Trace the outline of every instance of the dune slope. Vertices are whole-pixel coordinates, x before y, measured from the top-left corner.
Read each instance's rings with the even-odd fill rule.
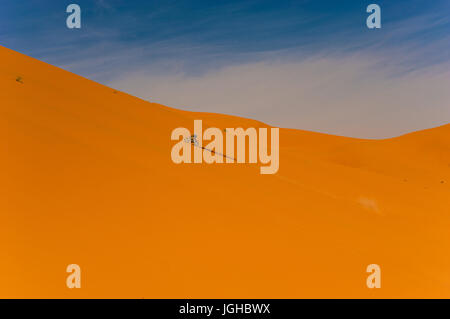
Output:
[[[0,162],[2,182],[0,186],[0,297],[43,298],[214,298],[218,297],[251,298],[331,298],[450,297],[450,125],[385,140],[363,140],[296,130],[280,129],[280,170],[274,175],[259,175],[259,165],[241,164],[220,165],[194,164],[177,165],[172,162],[170,132],[178,126],[192,128],[194,119],[201,119],[207,127],[262,127],[263,123],[231,116],[185,112],[141,100],[0,46]],[[66,266],[77,263],[82,268],[82,289],[66,288]],[[374,263],[381,266],[382,285],[381,289],[368,289],[366,267]]]

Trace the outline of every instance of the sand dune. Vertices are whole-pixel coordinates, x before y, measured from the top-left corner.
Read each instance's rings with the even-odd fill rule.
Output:
[[[7,49],[0,46],[0,135],[2,178],[0,193],[0,297],[111,298],[206,298],[225,297],[246,298],[355,297],[359,298],[422,297],[450,297],[450,124],[385,140],[362,140],[297,130],[280,129],[280,169],[276,175],[261,175],[256,164],[210,165],[175,165],[170,158],[170,132],[178,126],[192,128],[194,118],[214,127],[259,127],[267,125],[253,120],[223,115],[186,112],[144,101]],[[66,266],[74,262],[82,268],[82,289],[66,288]],[[382,289],[366,288],[366,266],[373,263],[381,265]]]

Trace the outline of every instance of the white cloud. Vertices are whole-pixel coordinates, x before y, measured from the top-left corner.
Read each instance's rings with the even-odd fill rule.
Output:
[[[196,75],[181,73],[162,74],[133,73],[124,75],[106,84],[148,100],[187,110],[222,113],[252,118],[277,126],[317,131],[341,135],[365,138],[383,138],[395,136],[412,131],[436,126],[450,122],[450,69],[448,64],[431,66],[407,73],[400,73],[400,69],[396,69],[390,58],[382,58],[366,55],[355,55],[344,57],[318,57],[297,61],[289,61],[273,60],[229,66]]]

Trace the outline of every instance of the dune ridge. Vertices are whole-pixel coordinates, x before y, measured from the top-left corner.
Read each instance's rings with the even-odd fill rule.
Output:
[[[142,100],[0,46],[0,134],[2,178],[0,197],[0,298],[348,298],[450,298],[450,124],[385,140],[365,140],[290,129],[280,129],[280,169],[276,175],[259,175],[259,166],[253,164],[213,165],[175,165],[170,158],[170,131],[180,126],[192,129],[194,119],[202,119],[207,127],[270,127],[258,121],[220,114],[187,112]],[[82,289],[66,288],[66,266],[73,263],[80,265],[82,272]],[[366,266],[375,263],[382,267],[382,289],[367,289]]]

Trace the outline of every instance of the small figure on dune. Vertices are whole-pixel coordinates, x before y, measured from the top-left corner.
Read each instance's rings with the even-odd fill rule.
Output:
[[[190,143],[194,145],[194,146],[198,146],[199,144],[197,140],[197,135],[195,134],[189,137],[185,138],[185,142],[188,143]]]
[[[20,76],[19,75],[16,79],[16,82],[20,82],[19,83],[23,84],[23,78]]]

